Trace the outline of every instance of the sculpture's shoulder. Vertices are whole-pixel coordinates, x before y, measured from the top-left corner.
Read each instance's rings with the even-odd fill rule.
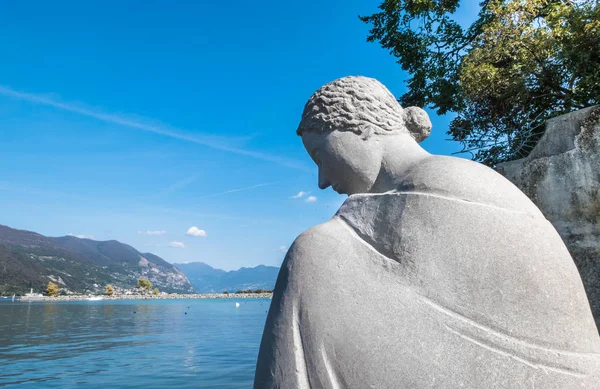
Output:
[[[331,258],[337,254],[343,252],[344,248],[347,248],[352,238],[348,228],[339,218],[335,217],[328,221],[310,228],[298,236],[292,245],[286,257],[286,261],[290,261],[303,266],[311,266],[315,264],[322,266],[324,259]]]
[[[398,187],[397,191],[410,191],[428,193],[436,195],[518,211],[537,214],[541,214],[530,199],[505,177],[485,165],[472,161],[460,158],[445,156],[431,155],[410,169]]]
[[[305,297],[306,301],[317,301],[320,297],[335,281],[335,276],[340,270],[341,264],[347,261],[352,251],[353,238],[349,228],[343,225],[344,222],[335,217],[327,222],[313,227],[299,235],[289,249],[281,268],[275,288],[275,295],[285,295],[292,299],[296,299],[300,294]]]

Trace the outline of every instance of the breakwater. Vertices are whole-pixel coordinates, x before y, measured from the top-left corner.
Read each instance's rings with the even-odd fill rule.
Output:
[[[105,301],[116,300],[163,300],[186,299],[237,299],[260,298],[271,298],[273,293],[245,293],[243,294],[170,294],[148,295],[118,295],[114,296],[98,295],[74,295],[50,297],[51,296],[26,296],[16,297],[20,301],[45,302],[70,301],[80,301],[101,300]]]

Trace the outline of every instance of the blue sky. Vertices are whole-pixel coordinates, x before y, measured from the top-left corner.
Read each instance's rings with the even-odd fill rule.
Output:
[[[226,270],[263,264],[280,265],[286,249],[300,232],[331,217],[346,197],[317,187],[316,170],[295,133],[304,104],[313,92],[323,84],[346,75],[362,75],[377,78],[399,97],[405,90],[405,75],[390,55],[377,44],[365,42],[369,27],[356,17],[376,12],[379,1],[338,0],[282,3],[273,1],[202,2],[198,1],[6,2],[0,13],[0,215],[0,224],[53,236],[75,234],[101,240],[116,239],[144,252],[152,252],[173,263],[201,261]],[[421,145],[429,152],[448,155],[461,149],[445,135],[450,117],[438,117],[429,110],[433,125],[432,136]],[[464,7],[459,17],[471,19],[476,8]],[[197,227],[195,237],[186,234],[191,227]]]

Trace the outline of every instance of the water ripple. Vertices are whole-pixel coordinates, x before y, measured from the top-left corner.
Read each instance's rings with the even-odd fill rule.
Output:
[[[105,301],[97,302],[24,303],[0,301],[0,387],[39,388],[88,388],[111,387],[127,388],[142,387],[148,389],[169,387],[169,389],[187,388],[234,389],[251,388],[260,339],[270,299],[245,299],[237,309],[233,299],[210,300]]]

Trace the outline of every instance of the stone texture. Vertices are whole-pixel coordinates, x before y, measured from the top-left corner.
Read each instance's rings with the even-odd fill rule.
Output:
[[[376,97],[367,109],[356,97],[354,89],[374,91],[374,96],[386,95],[383,85],[365,77],[350,77],[328,84],[315,93],[317,97],[325,91],[339,97],[329,101],[310,98],[298,131],[307,150],[319,168],[319,186],[350,195],[332,219],[299,235],[285,257],[276,285],[259,352],[254,389],[357,388],[421,389],[430,388],[540,388],[549,389],[600,388],[600,341],[579,274],[567,250],[553,226],[518,188],[492,169],[471,161],[428,154],[419,146],[399,104],[392,110],[402,117],[392,122],[396,128],[378,129],[369,117],[379,117]],[[324,114],[318,119],[309,112],[346,112],[344,121],[333,121]]]
[[[553,224],[568,248],[580,272],[598,327],[600,328],[600,107],[592,107],[551,119],[546,124],[545,134],[528,157],[499,165],[496,169],[522,190],[539,208],[547,219]]]
[[[347,131],[362,133],[368,128],[380,133],[403,131],[411,133],[416,140],[420,142],[428,137],[432,126],[427,113],[419,107],[410,107],[403,109],[397,102],[392,93],[374,78],[364,83],[365,77],[345,77],[327,84],[314,93],[306,104],[297,132],[299,136],[305,130],[320,132],[326,132],[343,127]]]

